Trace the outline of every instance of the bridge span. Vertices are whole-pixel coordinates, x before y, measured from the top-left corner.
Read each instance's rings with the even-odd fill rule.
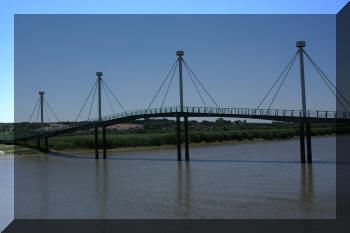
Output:
[[[124,112],[107,116],[60,127],[54,127],[44,131],[34,132],[22,135],[17,135],[13,138],[1,138],[0,142],[5,143],[15,143],[21,141],[37,140],[38,148],[40,148],[40,140],[44,138],[45,142],[44,152],[48,153],[48,138],[81,130],[95,129],[95,157],[99,158],[98,150],[100,145],[98,143],[98,128],[102,126],[103,141],[102,139],[103,158],[106,158],[106,127],[115,124],[144,118],[167,117],[176,117],[178,122],[180,117],[184,117],[184,123],[185,137],[184,141],[185,145],[185,159],[189,161],[188,117],[212,117],[235,118],[243,118],[265,120],[288,122],[292,122],[301,124],[303,122],[308,125],[312,123],[333,123],[350,122],[350,113],[346,112],[327,111],[307,110],[306,117],[302,117],[302,110],[268,109],[231,108],[201,107],[184,107],[176,106],[174,107],[169,107],[145,109]],[[178,127],[178,145],[181,149],[180,129]],[[307,131],[307,137],[310,137],[310,128]],[[181,160],[181,153],[178,153],[178,160]]]
[[[147,108],[142,110],[126,111],[110,89],[102,79],[103,72],[96,72],[97,79],[74,122],[64,126],[51,128],[48,130],[41,130],[11,137],[0,137],[0,143],[12,143],[14,144],[23,141],[26,146],[28,140],[37,140],[37,146],[40,150],[40,141],[44,138],[44,152],[48,154],[48,138],[81,130],[94,129],[95,139],[95,158],[99,159],[99,148],[102,147],[103,151],[103,158],[107,159],[106,146],[106,127],[118,123],[145,118],[164,117],[176,117],[177,147],[177,157],[180,162],[182,160],[181,151],[181,134],[180,119],[184,118],[184,128],[185,160],[189,162],[189,149],[188,118],[193,117],[211,117],[234,118],[243,118],[276,121],[291,122],[299,124],[300,140],[300,162],[306,163],[305,152],[305,141],[304,137],[306,134],[307,152],[307,162],[312,163],[311,138],[311,123],[350,123],[350,114],[346,106],[350,106],[350,102],[342,94],[310,57],[307,52],[303,49],[306,45],[304,41],[297,41],[296,46],[298,49],[288,64],[255,109],[245,108],[227,108],[219,107],[207,90],[183,58],[184,51],[176,51],[177,59]],[[304,56],[306,56],[339,103],[342,107],[342,111],[329,111],[307,110],[306,106],[306,102],[304,68]],[[302,106],[301,110],[271,109],[273,103],[298,55],[299,55],[301,88],[301,98]],[[185,68],[204,106],[205,107],[190,107],[184,106],[183,93],[183,67]],[[102,88],[110,92],[112,96],[123,110],[123,112],[106,116],[102,116],[101,91]],[[179,88],[180,106],[170,107],[163,107],[166,98],[176,72],[177,67],[179,76]],[[160,108],[150,108],[155,99],[168,80],[170,80]],[[43,109],[45,101],[44,96],[44,92],[41,91],[39,100],[28,122],[29,122],[37,106],[41,116],[41,129],[43,129],[44,117],[44,113]],[[89,113],[88,120],[82,121],[77,121],[90,96],[94,92],[93,97]],[[96,92],[98,89],[98,118],[90,120],[90,114]],[[267,109],[261,109],[260,107],[274,88],[277,89]],[[207,96],[216,107],[209,107],[205,102],[200,91],[200,88]],[[102,128],[102,145],[99,145],[98,138],[98,128]],[[306,133],[303,129],[306,124]],[[53,112],[50,106],[48,104],[49,109]],[[108,100],[111,106],[110,99]]]

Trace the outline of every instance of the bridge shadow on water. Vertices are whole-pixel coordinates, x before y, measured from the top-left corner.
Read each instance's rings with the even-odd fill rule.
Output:
[[[296,160],[295,161],[289,160],[253,160],[231,159],[224,159],[220,160],[216,159],[210,160],[212,159],[190,159],[190,162],[217,163],[250,163],[273,164],[300,164],[300,161]],[[155,161],[174,162],[178,162],[178,160],[176,159],[160,158],[149,158],[137,157],[131,158],[111,156],[107,157],[106,161],[107,160],[114,160],[137,161]],[[74,159],[80,159],[95,160],[95,157],[91,156],[83,156],[73,155],[56,152],[49,152],[48,155],[65,158]],[[315,160],[314,159],[313,164],[320,164],[343,165],[350,165],[350,162],[332,161],[319,161]],[[103,160],[104,159],[100,157],[100,161],[101,159]]]

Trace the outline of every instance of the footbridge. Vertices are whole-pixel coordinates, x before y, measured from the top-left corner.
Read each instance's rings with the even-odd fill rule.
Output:
[[[255,109],[247,108],[231,108],[219,107],[208,91],[183,58],[184,52],[180,51],[175,52],[178,57],[168,74],[147,108],[138,110],[126,111],[109,87],[102,79],[103,72],[96,72],[97,78],[95,83],[78,114],[76,120],[72,123],[55,127],[28,132],[0,138],[1,143],[15,143],[24,142],[25,146],[29,140],[36,140],[38,149],[42,138],[44,141],[44,152],[49,153],[48,142],[49,138],[82,130],[94,129],[95,141],[95,158],[99,159],[99,148],[102,147],[103,151],[103,158],[107,159],[106,140],[106,127],[115,124],[140,119],[163,117],[176,117],[177,147],[177,160],[182,161],[181,149],[180,120],[183,117],[184,127],[185,160],[189,162],[189,146],[188,119],[191,117],[205,117],[240,118],[266,120],[298,123],[300,135],[300,160],[302,163],[307,162],[312,163],[311,136],[311,129],[310,125],[313,123],[350,123],[350,113],[346,110],[350,103],[341,93],[304,50],[305,41],[298,41],[297,44],[298,49],[281,74],[275,81],[264,97]],[[304,71],[304,55],[308,58],[315,69],[342,107],[343,111],[333,111],[307,110],[306,105]],[[292,66],[299,54],[301,89],[302,106],[301,110],[271,109],[272,104],[276,98]],[[183,66],[185,67],[194,86],[204,106],[203,107],[191,106],[184,106],[183,101]],[[167,107],[163,106],[173,79],[177,69],[179,74],[180,106]],[[101,98],[102,88],[116,101],[123,111],[102,117],[102,109]],[[42,127],[44,123],[44,108],[45,104],[58,120],[57,116],[49,105],[45,101],[44,94],[41,90],[39,100],[32,113],[30,119],[36,109]],[[88,119],[83,121],[77,121],[80,115],[92,93],[94,93],[92,102],[89,111]],[[165,95],[160,108],[151,108],[152,104],[159,94],[164,85],[168,82]],[[96,92],[98,92],[98,118],[90,119],[90,115]],[[268,108],[264,109],[260,108],[274,88],[276,91]],[[204,100],[202,95],[203,93],[207,95],[214,106],[209,106]],[[102,128],[102,143],[100,146],[98,140],[99,128]],[[305,157],[305,135],[307,144],[307,161]],[[108,101],[111,106],[111,101],[108,97]]]

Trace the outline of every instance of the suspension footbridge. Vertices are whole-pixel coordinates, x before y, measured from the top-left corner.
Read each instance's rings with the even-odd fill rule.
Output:
[[[256,108],[232,108],[220,107],[203,84],[184,59],[184,51],[176,51],[177,58],[161,85],[155,94],[147,108],[130,111],[126,111],[124,107],[113,93],[111,89],[102,78],[103,72],[96,72],[97,79],[89,93],[77,115],[75,121],[69,124],[49,128],[44,130],[43,126],[44,122],[44,106],[47,106],[53,114],[58,123],[59,121],[57,115],[53,110],[44,97],[44,92],[39,92],[40,97],[28,121],[29,123],[36,111],[38,120],[40,114],[41,130],[33,131],[0,138],[0,143],[6,143],[17,144],[23,141],[25,146],[29,140],[36,140],[38,149],[40,149],[41,139],[44,139],[44,152],[49,153],[48,142],[49,138],[82,130],[94,129],[95,141],[95,158],[99,159],[99,150],[101,146],[103,150],[103,158],[107,159],[106,140],[106,127],[115,124],[144,118],[169,117],[176,117],[177,147],[177,160],[182,161],[181,148],[181,131],[180,122],[183,117],[184,126],[185,160],[189,162],[189,144],[188,121],[189,117],[213,117],[254,119],[275,121],[292,122],[299,124],[300,140],[300,160],[302,163],[307,162],[312,163],[311,136],[311,123],[350,123],[350,113],[346,110],[350,103],[347,99],[330,80],[304,49],[305,45],[305,41],[298,41],[296,45],[298,49],[294,55],[262,99]],[[333,111],[307,110],[306,103],[304,65],[304,57],[306,57],[320,76],[322,80],[336,98],[338,103],[342,106],[342,111]],[[287,77],[289,72],[297,57],[299,57],[302,105],[300,110],[274,109],[270,109]],[[193,106],[185,106],[183,98],[183,67],[186,70],[195,89],[203,104],[203,107]],[[177,70],[178,70],[180,99],[179,106],[168,107],[164,105],[170,87],[174,79]],[[102,116],[102,88],[106,96],[109,104],[114,114],[105,116]],[[83,121],[77,121],[91,96],[92,100],[89,110],[88,119]],[[159,108],[150,108],[162,89],[166,91]],[[98,103],[98,118],[90,119],[92,108],[97,91]],[[266,109],[260,108],[274,89],[275,91],[271,101]],[[116,114],[110,99],[114,99],[122,110],[122,112]],[[102,143],[100,146],[98,140],[99,128],[102,128]],[[203,93],[207,96],[211,103],[204,102]],[[307,161],[305,157],[305,135],[306,141]]]

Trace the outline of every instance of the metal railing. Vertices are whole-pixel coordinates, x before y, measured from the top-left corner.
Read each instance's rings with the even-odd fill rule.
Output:
[[[15,140],[28,137],[39,136],[61,131],[68,129],[78,128],[88,127],[99,122],[109,121],[134,116],[139,116],[140,118],[154,115],[174,113],[182,113],[206,114],[211,114],[214,116],[221,116],[229,115],[248,118],[250,117],[255,118],[275,117],[288,118],[302,118],[302,110],[267,109],[232,108],[201,107],[183,107],[183,112],[179,106],[175,106],[173,107],[169,107],[146,109],[128,111],[102,117],[101,121],[97,118],[81,122],[69,123],[71,124],[34,131],[24,135],[19,135],[15,137],[5,136],[0,137],[0,140]],[[350,112],[330,111],[307,110],[305,118],[328,119],[335,119],[350,120]]]

